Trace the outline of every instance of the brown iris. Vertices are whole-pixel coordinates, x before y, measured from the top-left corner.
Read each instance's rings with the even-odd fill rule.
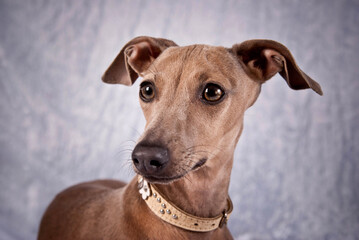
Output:
[[[154,99],[155,95],[155,90],[154,85],[150,82],[143,82],[140,87],[140,97],[143,101],[148,102],[152,101]]]
[[[224,92],[220,86],[216,84],[210,83],[206,85],[203,92],[202,97],[204,100],[210,103],[215,103],[221,100],[224,95]]]

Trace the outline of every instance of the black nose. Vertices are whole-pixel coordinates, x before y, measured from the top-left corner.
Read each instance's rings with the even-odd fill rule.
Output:
[[[132,159],[135,166],[138,170],[139,171],[144,174],[155,174],[160,172],[165,166],[168,162],[169,160],[169,156],[167,148],[160,147],[156,146],[148,146],[140,144],[138,144],[135,148],[132,153]]]

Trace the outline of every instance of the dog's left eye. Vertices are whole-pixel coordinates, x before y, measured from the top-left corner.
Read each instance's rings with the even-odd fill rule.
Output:
[[[150,102],[155,96],[155,89],[152,83],[150,82],[143,82],[140,87],[140,97],[143,101],[148,102]]]
[[[224,94],[224,92],[220,86],[216,84],[210,83],[206,85],[202,94],[202,97],[206,102],[211,103],[215,103],[219,101],[223,98]]]

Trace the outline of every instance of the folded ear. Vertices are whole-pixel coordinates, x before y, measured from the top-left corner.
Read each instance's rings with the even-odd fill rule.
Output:
[[[282,77],[286,80],[289,87],[296,90],[310,88],[320,95],[323,95],[320,85],[303,72],[297,65],[289,50],[283,45],[277,42],[270,40],[262,40],[252,40],[246,41],[240,44],[235,44],[232,48],[233,53],[237,56],[240,62],[251,77],[263,83],[279,72]]]
[[[109,67],[106,71],[102,77],[102,79],[105,83],[131,85],[135,82],[138,77],[142,75],[143,72],[147,70],[153,61],[167,48],[171,46],[177,46],[177,44],[170,40],[160,38],[156,38],[141,36],[133,39],[125,45]]]

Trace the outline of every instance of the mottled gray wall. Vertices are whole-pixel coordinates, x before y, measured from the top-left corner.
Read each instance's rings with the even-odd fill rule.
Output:
[[[127,41],[139,34],[169,38],[181,45],[200,43],[228,46],[252,38],[268,38],[282,42],[290,49],[301,67],[322,85],[324,96],[320,97],[312,91],[292,91],[278,75],[264,85],[257,103],[246,114],[244,131],[236,151],[230,191],[235,207],[229,226],[234,236],[239,239],[359,239],[359,79],[359,1],[312,0],[180,1],[129,0],[125,1],[28,1],[0,0],[0,7],[0,194],[0,239],[34,239],[37,233],[38,224],[44,209],[58,191],[81,181],[100,178],[132,179],[133,174],[129,160],[130,150],[145,125],[137,99],[138,85],[131,87],[104,85],[100,80],[102,73]]]

